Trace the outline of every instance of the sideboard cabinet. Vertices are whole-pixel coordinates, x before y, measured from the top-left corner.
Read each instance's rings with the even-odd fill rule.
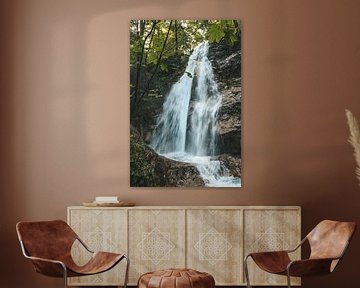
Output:
[[[89,207],[68,207],[68,223],[91,249],[123,253],[129,254],[130,260],[129,285],[136,285],[140,275],[146,272],[167,268],[182,268],[186,267],[210,273],[214,276],[217,285],[241,286],[245,284],[243,269],[243,259],[249,252],[289,249],[294,247],[300,242],[301,234],[301,207],[295,206],[166,206],[109,207],[90,208]],[[103,286],[110,285],[122,285],[126,263],[122,263],[106,273],[91,276],[70,278],[69,285]],[[253,285],[286,285],[286,277],[264,273],[253,262],[249,261],[250,280]],[[76,242],[72,250],[73,257],[80,264],[86,262],[89,256]],[[300,280],[295,278],[291,281],[296,285],[300,285]],[[294,253],[293,258],[300,258],[300,250]]]

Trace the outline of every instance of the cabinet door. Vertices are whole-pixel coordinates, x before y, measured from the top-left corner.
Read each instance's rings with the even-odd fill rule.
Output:
[[[89,248],[94,251],[102,251],[120,253],[127,253],[127,217],[125,209],[70,209],[68,216],[69,224]],[[106,272],[91,276],[69,278],[69,285],[94,285],[98,286],[111,285],[122,285],[124,280],[126,261],[121,261],[117,266]],[[85,264],[89,259],[89,253],[76,241],[71,252],[76,263]]]
[[[129,254],[131,261],[131,266],[129,278],[130,284],[136,284],[140,275],[146,272],[169,268],[185,268],[185,210],[144,209],[129,210]]]
[[[300,219],[300,209],[265,209],[251,210],[244,210],[244,229],[245,233],[244,238],[244,243],[245,255],[254,252],[271,251],[291,249],[296,247],[301,242]],[[287,281],[285,276],[281,276],[267,273],[258,268],[252,259],[248,259],[250,282],[253,285],[286,285]],[[292,253],[291,257],[294,259],[300,259],[301,255],[300,248],[296,253]],[[292,278],[292,284],[297,285],[301,284],[299,278]]]
[[[208,272],[214,276],[217,285],[238,285],[243,282],[242,277],[242,262],[243,257],[242,250],[242,210],[219,210],[221,209],[211,210],[187,210],[187,267],[202,271]]]

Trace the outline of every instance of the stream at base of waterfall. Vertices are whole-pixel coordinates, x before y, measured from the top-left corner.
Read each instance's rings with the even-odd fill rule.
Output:
[[[218,90],[218,86],[215,79],[211,63],[208,57],[209,45],[207,41],[199,44],[193,51],[189,58],[185,72],[177,82],[172,87],[163,105],[163,109],[157,120],[151,142],[151,147],[159,154],[173,160],[189,163],[196,167],[204,181],[206,186],[213,187],[241,187],[241,178],[233,176],[222,162],[216,159],[218,138],[217,131],[217,117],[219,109],[221,106],[221,95]]]

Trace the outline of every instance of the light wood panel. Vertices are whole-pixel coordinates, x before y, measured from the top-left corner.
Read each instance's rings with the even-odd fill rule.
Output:
[[[243,257],[250,252],[293,248],[300,242],[301,208],[296,206],[179,206],[111,207],[91,208],[90,207],[68,207],[68,222],[79,235],[92,249],[110,251],[128,254],[131,260],[129,280],[129,285],[136,285],[140,275],[147,272],[167,268],[189,268],[210,273],[214,276],[217,285],[226,285],[230,286],[245,285],[243,270]],[[70,285],[86,286],[121,285],[123,280],[125,262],[119,268],[95,276],[70,279]],[[274,286],[286,284],[286,278],[266,273],[257,268],[250,259],[249,271],[252,284]],[[87,260],[84,251],[80,250],[79,245],[74,245],[73,250],[74,259],[80,263]],[[292,284],[299,285],[300,281],[296,278]],[[300,259],[300,250],[293,256]]]
[[[284,250],[295,248],[299,244],[301,235],[300,226],[300,209],[273,209],[248,209],[244,211],[244,251],[246,255],[252,252]],[[286,277],[267,273],[262,270],[249,258],[249,274],[251,285],[286,285]],[[300,259],[301,254],[299,249],[297,252],[293,253],[292,258]],[[299,278],[292,278],[292,284],[300,284]]]
[[[206,210],[187,210],[187,267],[196,267],[197,270],[204,271],[214,275],[217,285],[232,285],[242,283],[242,261],[243,257],[242,250],[242,210],[231,210],[210,209]]]
[[[185,267],[185,210],[171,210],[145,209],[143,210],[129,210],[129,256],[131,260],[131,267],[129,279],[130,283],[136,283],[141,274],[145,272],[168,268],[181,268]]]
[[[97,209],[69,209],[68,218],[69,223],[79,236],[90,249],[94,251],[103,251],[119,253],[127,250],[127,241],[128,237],[127,232],[127,211],[123,209],[111,210]],[[119,285],[123,283],[125,270],[126,266],[124,261],[123,261],[111,270],[107,272],[91,276],[69,278],[69,285]],[[83,264],[87,262],[90,256],[89,253],[82,246],[79,242],[75,242],[72,248],[72,254],[76,263]]]

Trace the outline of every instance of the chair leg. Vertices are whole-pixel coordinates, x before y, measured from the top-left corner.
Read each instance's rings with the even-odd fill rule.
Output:
[[[250,255],[247,255],[244,259],[244,270],[245,276],[247,287],[247,288],[251,288],[249,277],[248,267],[247,262],[247,260]]]
[[[125,275],[124,284],[123,288],[127,288],[127,284],[128,280],[129,269],[130,259],[126,256],[123,257],[126,259],[126,270]]]
[[[291,288],[291,280],[290,276],[289,269],[287,269],[287,280],[288,288]]]
[[[67,288],[68,287],[67,282],[67,269],[65,265],[63,263],[62,266],[64,271],[63,275],[64,275],[63,279],[64,277],[64,287]]]

